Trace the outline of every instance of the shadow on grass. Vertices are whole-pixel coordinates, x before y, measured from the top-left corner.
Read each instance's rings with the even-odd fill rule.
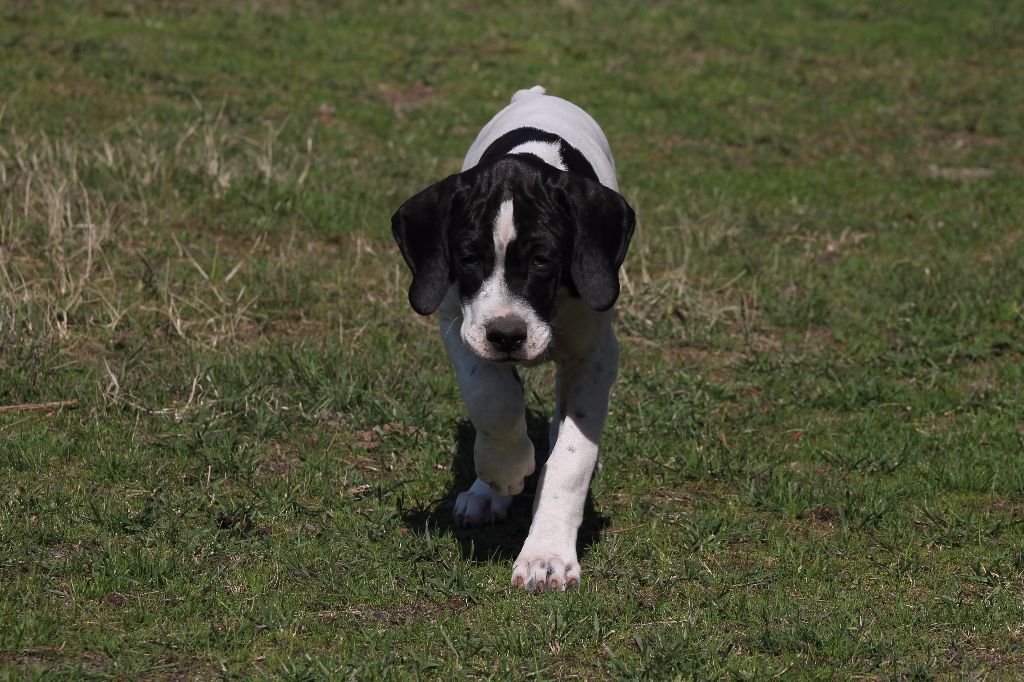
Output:
[[[455,435],[457,445],[451,466],[453,481],[445,497],[426,508],[411,509],[403,511],[403,519],[407,527],[421,535],[427,530],[451,533],[458,539],[464,556],[475,561],[499,560],[512,561],[517,557],[529,531],[537,479],[549,453],[548,434],[548,419],[540,412],[528,409],[526,417],[529,436],[534,443],[537,460],[536,472],[528,478],[523,492],[514,499],[506,522],[490,526],[466,529],[456,528],[453,522],[453,507],[458,494],[466,490],[476,479],[473,458],[474,428],[468,420],[461,420],[456,424]],[[577,541],[578,556],[582,561],[590,546],[599,541],[603,530],[609,525],[608,519],[594,509],[592,495],[588,492],[584,510],[584,515]]]

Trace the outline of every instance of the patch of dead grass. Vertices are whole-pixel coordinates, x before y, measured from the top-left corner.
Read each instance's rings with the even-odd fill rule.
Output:
[[[268,331],[252,281],[266,274],[283,278],[302,259],[338,250],[332,244],[303,250],[292,241],[273,250],[264,231],[242,240],[235,230],[219,230],[214,221],[186,217],[193,209],[184,188],[198,182],[203,201],[218,199],[239,183],[276,185],[295,192],[304,184],[313,160],[313,138],[308,137],[304,148],[279,143],[281,128],[266,124],[261,135],[249,136],[229,124],[222,110],[202,113],[175,134],[153,135],[150,129],[127,126],[106,136],[86,139],[49,137],[44,132],[21,136],[15,130],[0,138],[0,344],[8,348],[52,347],[63,366],[93,365],[100,377],[100,391],[109,401],[133,404],[123,382],[133,351],[172,352],[176,346],[204,349],[249,342]],[[194,382],[187,401],[168,410],[178,419],[202,395],[202,383]]]
[[[741,295],[742,273],[723,279],[719,273],[706,272],[703,266],[704,260],[724,243],[739,234],[739,218],[720,209],[695,218],[678,211],[675,220],[661,225],[644,226],[637,230],[630,248],[630,253],[621,275],[624,293],[616,307],[624,334],[644,337],[657,325],[667,322],[690,329],[698,335],[707,333],[721,324],[737,324],[743,313]]]
[[[14,134],[0,141],[0,337],[7,339],[51,337],[66,342],[77,325],[114,331],[127,320],[146,310],[162,317],[176,336],[211,347],[251,333],[254,296],[232,282],[260,247],[262,236],[247,244],[237,260],[215,277],[190,240],[161,223],[166,209],[157,203],[181,204],[174,185],[183,176],[204,178],[210,196],[219,197],[238,180],[255,178],[297,187],[303,184],[311,162],[311,140],[307,150],[279,150],[276,143],[280,130],[267,126],[264,139],[250,139],[230,129],[221,113],[198,117],[179,134],[170,149],[150,139],[143,129],[97,140],[53,139],[41,133],[22,138]],[[141,261],[161,299],[156,306],[140,300],[137,264]],[[168,234],[175,245],[177,258],[157,265],[145,255]],[[194,271],[188,284],[178,277],[184,269]]]

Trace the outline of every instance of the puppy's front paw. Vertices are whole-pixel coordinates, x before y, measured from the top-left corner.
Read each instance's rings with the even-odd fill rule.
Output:
[[[483,481],[477,479],[468,490],[459,494],[456,500],[454,511],[454,522],[457,527],[472,527],[500,522],[506,519],[512,497],[498,495]]]
[[[580,585],[580,568],[574,548],[553,549],[546,551],[528,552],[525,546],[515,563],[512,578],[512,585],[536,591],[551,590],[564,590]]]

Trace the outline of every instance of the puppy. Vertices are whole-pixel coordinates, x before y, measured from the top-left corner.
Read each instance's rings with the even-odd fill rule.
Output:
[[[457,498],[454,513],[457,526],[472,526],[505,520],[511,502],[535,467],[534,448],[527,434],[523,388],[514,366],[554,361],[557,367],[555,409],[550,428],[551,452],[538,481],[530,531],[512,571],[512,584],[531,589],[565,589],[581,582],[575,545],[618,365],[618,346],[611,324],[611,309],[619,294],[618,270],[624,260],[635,224],[634,211],[618,192],[613,159],[606,138],[595,120],[580,108],[537,87],[522,91],[482,129],[464,159],[462,171],[433,185],[406,201],[392,217],[392,233],[413,275],[408,298],[414,310],[423,316],[438,312],[439,330],[476,432],[474,454],[477,480]]]

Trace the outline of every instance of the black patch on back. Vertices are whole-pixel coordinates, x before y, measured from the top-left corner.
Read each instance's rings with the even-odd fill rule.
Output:
[[[513,149],[528,142],[558,143],[559,147],[559,155],[568,172],[593,180],[599,181],[592,166],[582,153],[558,135],[532,127],[521,127],[505,133],[492,143],[485,151],[480,160],[481,164],[497,159],[508,154]],[[527,153],[516,153],[517,156],[528,156],[540,160],[535,155]]]

